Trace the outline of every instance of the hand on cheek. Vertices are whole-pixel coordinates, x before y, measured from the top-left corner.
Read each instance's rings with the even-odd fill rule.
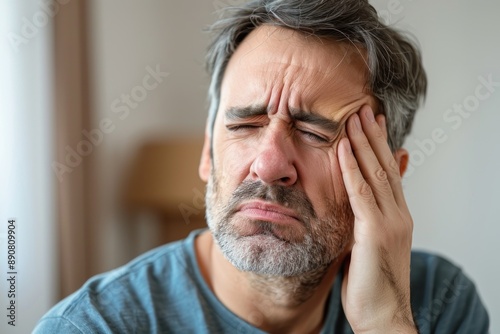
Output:
[[[364,106],[359,113],[352,115],[347,122],[347,137],[340,140],[338,151],[339,162],[344,183],[355,218],[354,227],[354,242],[350,258],[346,262],[342,291],[342,302],[347,319],[356,333],[371,332],[388,333],[397,330],[406,333],[416,333],[410,302],[410,260],[413,223],[404,198],[401,182],[400,170],[387,143],[387,134],[384,115],[375,118],[370,106]]]

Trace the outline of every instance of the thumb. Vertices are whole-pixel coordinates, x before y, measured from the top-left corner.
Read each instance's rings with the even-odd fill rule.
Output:
[[[347,287],[349,275],[349,271],[351,258],[351,254],[348,254],[345,259],[343,265],[342,271],[343,275],[342,285],[341,294],[341,300],[344,311],[346,307],[345,303],[346,301],[347,290]]]

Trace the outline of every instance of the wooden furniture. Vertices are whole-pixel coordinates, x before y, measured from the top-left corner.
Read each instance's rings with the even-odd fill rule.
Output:
[[[183,238],[192,230],[206,227],[204,199],[205,193],[205,185],[198,176],[198,168],[203,142],[202,137],[192,139],[180,139],[145,143],[138,151],[133,161],[128,177],[126,178],[123,201],[129,214],[138,217],[147,213],[149,217],[154,216],[158,219],[159,223],[157,240],[151,240],[152,246]]]

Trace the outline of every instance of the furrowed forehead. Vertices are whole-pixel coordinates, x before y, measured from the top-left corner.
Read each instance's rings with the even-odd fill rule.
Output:
[[[349,99],[359,99],[360,95],[372,95],[366,91],[368,73],[363,50],[346,42],[340,42],[330,39],[307,36],[301,32],[272,26],[260,26],[250,33],[240,44],[230,59],[221,84],[217,111],[213,110],[213,122],[217,116],[216,112],[221,112],[226,110],[228,106],[234,106],[234,100],[240,101],[239,106],[272,103],[267,95],[272,93],[261,91],[264,86],[273,85],[277,75],[272,71],[271,64],[282,63],[299,67],[316,67],[316,72],[323,73],[334,71],[338,74],[335,79],[347,78],[348,82],[344,82],[331,90],[335,94],[331,96],[343,96]],[[309,102],[317,99],[314,90],[303,86],[319,81],[304,79],[302,72],[294,78],[291,89],[300,92],[301,97],[288,104],[299,110],[320,110]],[[244,71],[257,66],[261,72],[257,76],[261,82],[253,83],[247,79],[251,77]],[[245,89],[239,89],[239,96],[235,98],[233,93],[242,85],[246,85]],[[232,75],[231,84],[223,85]],[[260,90],[252,95],[252,90],[256,87]],[[288,67],[287,76],[291,73]],[[226,101],[232,96],[232,101]],[[318,107],[323,107],[324,103]]]

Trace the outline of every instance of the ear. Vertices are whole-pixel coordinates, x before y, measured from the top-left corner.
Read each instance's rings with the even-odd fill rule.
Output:
[[[402,148],[400,148],[394,153],[394,157],[399,167],[400,171],[400,176],[403,177],[407,169],[409,160],[409,154],[407,150]]]
[[[210,136],[208,132],[208,127],[207,125],[207,129],[205,132],[204,144],[202,150],[200,163],[199,168],[199,175],[202,181],[207,182],[208,182],[209,176],[210,176],[212,163],[211,158],[211,140]]]

